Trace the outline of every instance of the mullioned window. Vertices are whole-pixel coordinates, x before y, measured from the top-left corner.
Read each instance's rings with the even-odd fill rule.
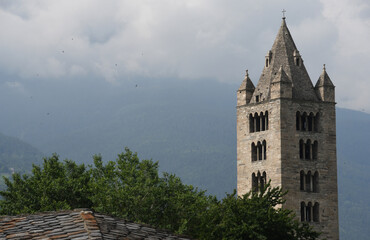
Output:
[[[268,111],[266,111],[264,112],[257,113],[251,114],[253,113],[249,114],[249,123],[250,133],[264,131],[268,130]]]

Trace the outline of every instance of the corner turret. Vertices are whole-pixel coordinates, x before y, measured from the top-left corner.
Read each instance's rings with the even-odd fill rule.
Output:
[[[326,68],[324,63],[323,70],[323,71],[318,80],[315,86],[315,90],[317,95],[321,101],[328,102],[335,102],[335,87],[332,82],[326,71]]]
[[[255,87],[250,78],[249,77],[248,70],[246,70],[246,74],[244,79],[237,92],[237,106],[240,106],[248,104],[250,101],[252,96],[255,89]]]

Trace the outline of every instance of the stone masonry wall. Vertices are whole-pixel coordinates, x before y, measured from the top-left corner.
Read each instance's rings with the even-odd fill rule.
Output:
[[[242,195],[250,191],[252,187],[252,173],[256,174],[259,170],[261,174],[265,171],[266,172],[267,180],[271,180],[271,184],[274,186],[281,186],[281,165],[280,161],[281,157],[280,132],[280,122],[279,118],[280,114],[280,106],[279,101],[271,101],[245,105],[237,108],[237,188],[238,194]],[[249,119],[249,115],[268,111],[268,130],[258,132],[250,133]],[[257,144],[258,141],[262,142],[264,139],[266,142],[266,160],[262,160],[252,161],[251,146],[253,142]]]
[[[252,189],[252,173],[266,171],[267,181],[271,180],[272,186],[280,186],[285,190],[289,191],[285,198],[286,202],[283,207],[293,210],[299,220],[300,218],[300,203],[319,202],[319,222],[310,222],[313,227],[323,233],[321,237],[329,239],[339,239],[338,220],[336,145],[335,103],[303,101],[288,99],[277,99],[258,103],[237,106],[237,191],[240,196]],[[296,111],[319,114],[319,125],[318,132],[310,131],[296,131]],[[301,169],[306,173],[310,171],[319,173],[319,193],[300,191],[300,173]],[[299,152],[299,143],[300,139],[318,141],[318,155],[316,160],[310,160],[300,159]],[[259,113],[268,111],[268,130],[250,133],[249,129],[249,114]],[[266,154],[266,160],[251,161],[251,143],[261,141],[266,140],[267,149]]]
[[[336,141],[335,112],[335,107],[334,103],[295,102],[288,100],[282,100],[282,140],[282,185],[284,189],[289,191],[286,200],[284,207],[294,210],[297,217],[300,218],[300,203],[303,202],[319,203],[319,222],[310,222],[314,227],[323,233],[323,237],[330,239],[339,239],[338,222],[338,206],[337,183]],[[320,115],[318,132],[310,131],[296,131],[296,112],[316,113]],[[319,174],[318,184],[319,188],[319,192],[306,192],[300,190],[300,171],[302,170],[306,173],[310,170],[313,174],[316,170]],[[299,159],[299,143],[300,139],[313,141],[318,141],[318,155],[316,160]]]

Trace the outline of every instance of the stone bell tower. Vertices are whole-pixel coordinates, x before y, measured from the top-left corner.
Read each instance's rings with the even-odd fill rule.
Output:
[[[299,220],[310,224],[318,231],[322,232],[322,238],[339,240],[338,216],[337,171],[336,148],[336,123],[334,86],[326,71],[325,67],[314,87],[304,65],[303,61],[286,25],[284,16],[281,26],[271,49],[265,57],[264,67],[256,88],[252,82],[247,71],[245,78],[237,92],[237,186],[238,194],[242,195],[250,191],[258,191],[270,179],[272,186],[280,186],[284,190],[288,190],[283,207],[293,210]]]

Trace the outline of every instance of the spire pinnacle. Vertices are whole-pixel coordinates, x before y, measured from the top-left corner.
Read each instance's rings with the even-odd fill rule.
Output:
[[[255,87],[250,78],[249,77],[249,73],[247,68],[246,72],[245,77],[238,91],[245,90],[247,90],[253,92],[255,88]]]
[[[323,64],[323,71],[318,80],[315,86],[315,87],[326,86],[334,87],[334,86],[331,80],[326,71],[326,64]]]
[[[284,8],[282,11],[283,16],[282,19],[285,19],[286,18],[285,15],[286,10]]]

